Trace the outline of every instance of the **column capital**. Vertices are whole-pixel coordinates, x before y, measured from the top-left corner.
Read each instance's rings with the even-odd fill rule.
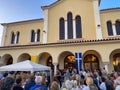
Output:
[[[114,25],[115,25],[115,21],[114,23],[111,24]]]
[[[57,63],[53,63],[54,67],[54,77],[57,73]]]
[[[53,63],[54,66],[58,65],[58,63]]]
[[[104,65],[109,64],[109,62],[103,62]]]

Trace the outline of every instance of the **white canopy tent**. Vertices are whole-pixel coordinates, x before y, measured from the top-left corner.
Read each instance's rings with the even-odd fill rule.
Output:
[[[33,72],[36,71],[40,71],[51,70],[51,68],[50,67],[39,64],[32,62],[29,60],[25,60],[25,61],[17,63],[10,65],[0,67],[0,71],[29,71]]]
[[[29,60],[25,60],[25,61],[13,64],[5,66],[1,66],[0,69],[0,71],[30,71],[32,73],[35,71],[44,71],[42,72],[46,71],[46,70],[50,72],[50,82],[52,80],[51,71],[51,67],[50,67],[43,65],[32,62]]]

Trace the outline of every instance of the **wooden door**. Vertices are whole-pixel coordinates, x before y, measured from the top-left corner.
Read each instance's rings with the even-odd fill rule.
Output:
[[[91,70],[91,64],[89,63],[85,63],[85,70]]]
[[[92,71],[100,69],[99,68],[99,64],[96,62],[86,62],[84,68],[86,70],[92,70]]]
[[[90,63],[93,64],[91,66],[93,71],[96,70],[100,69],[99,68],[99,66],[97,62]]]

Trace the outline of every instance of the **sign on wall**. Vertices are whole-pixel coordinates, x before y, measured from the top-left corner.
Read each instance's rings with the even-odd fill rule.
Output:
[[[36,63],[37,61],[37,56],[31,56],[31,61]]]

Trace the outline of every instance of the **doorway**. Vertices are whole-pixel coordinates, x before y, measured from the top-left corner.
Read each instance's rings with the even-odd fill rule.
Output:
[[[84,69],[86,70],[95,71],[93,70],[98,70],[99,68],[99,61],[97,57],[98,56],[96,56],[93,54],[89,54],[85,56],[84,59]]]
[[[76,67],[75,64],[75,56],[73,55],[69,55],[65,57],[64,62],[64,69],[69,68],[75,68]]]

